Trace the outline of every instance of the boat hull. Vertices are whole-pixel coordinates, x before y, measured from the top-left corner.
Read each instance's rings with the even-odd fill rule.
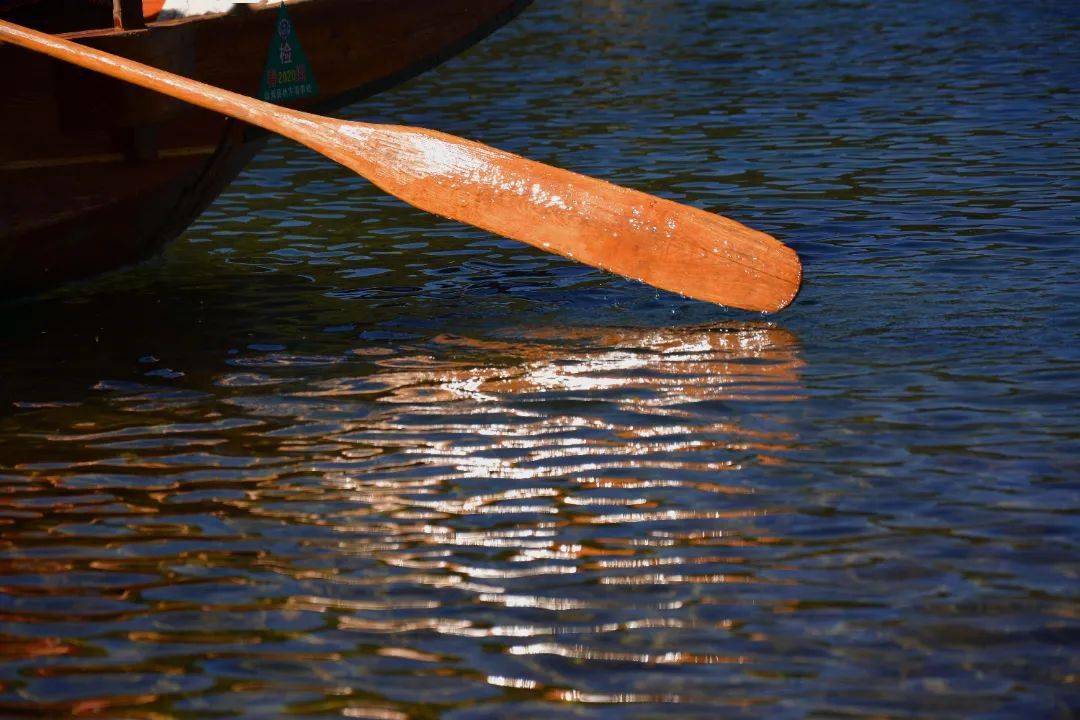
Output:
[[[242,170],[267,138],[263,131],[197,108],[9,46],[0,46],[0,66],[19,68],[14,88],[0,104],[0,296],[24,295],[127,265],[149,256],[180,234]],[[291,105],[325,113],[414,77],[482,39],[516,15],[531,0],[307,0],[288,4],[290,16],[318,83],[319,95]],[[156,23],[137,31],[91,31],[66,34],[71,39],[248,95],[257,95],[276,15],[275,5],[262,9]]]

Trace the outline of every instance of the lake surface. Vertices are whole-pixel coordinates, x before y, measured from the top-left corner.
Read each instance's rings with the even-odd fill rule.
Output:
[[[84,713],[117,717],[604,718],[1069,718],[1077,705],[1078,393],[1078,6],[1067,2],[724,3],[544,0],[473,50],[405,86],[343,111],[347,117],[430,126],[729,215],[789,242],[805,260],[805,289],[790,310],[768,318],[685,300],[414,211],[310,151],[276,140],[182,238],[149,263],[0,311],[0,715]]]

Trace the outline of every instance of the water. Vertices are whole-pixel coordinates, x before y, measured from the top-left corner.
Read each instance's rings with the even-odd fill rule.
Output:
[[[151,263],[34,301],[2,306],[0,445],[0,715],[94,713],[131,718],[193,717],[532,718],[1069,717],[1076,705],[1077,393],[1077,5],[1068,3],[721,3],[548,0],[472,51],[412,83],[346,111],[350,117],[430,126],[724,213],[786,239],[806,261],[806,288],[790,310],[768,319],[684,300],[411,210],[294,144],[275,142],[184,237]]]

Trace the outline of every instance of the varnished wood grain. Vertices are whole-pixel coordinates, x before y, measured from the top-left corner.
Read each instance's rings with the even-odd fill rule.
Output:
[[[341,121],[277,106],[15,25],[0,21],[0,39],[156,91],[290,137],[358,172],[386,191],[422,209],[687,296],[744,309],[771,312],[785,308],[797,294],[801,280],[801,266],[796,253],[772,237],[724,217],[526,159],[474,142],[426,129]]]

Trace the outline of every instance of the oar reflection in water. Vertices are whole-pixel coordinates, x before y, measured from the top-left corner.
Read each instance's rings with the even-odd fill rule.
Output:
[[[345,442],[344,454],[353,458],[371,453],[373,466],[381,466],[392,458],[445,470],[447,479],[468,472],[511,478],[587,474],[606,468],[664,467],[707,470],[731,469],[749,460],[743,455],[750,450],[763,462],[778,463],[792,442],[776,412],[745,413],[728,403],[785,403],[801,399],[799,341],[788,331],[761,322],[690,328],[548,328],[509,332],[482,339],[442,335],[415,353],[374,360],[378,369],[373,375],[328,379],[291,397],[348,403],[349,399],[375,401],[375,410],[344,434],[297,439],[297,450],[305,443]],[[344,483],[363,482],[374,467],[365,464],[362,477],[347,473],[334,476]],[[658,425],[657,415],[670,419]]]
[[[303,422],[291,447],[339,447],[337,466],[324,473],[318,493],[348,503],[348,510],[305,519],[333,529],[332,552],[371,563],[362,575],[341,576],[327,564],[325,583],[349,585],[351,601],[331,592],[290,597],[289,608],[330,613],[340,628],[388,645],[450,646],[460,637],[488,638],[512,667],[531,667],[533,656],[571,657],[591,665],[613,661],[649,664],[742,664],[740,653],[695,651],[692,617],[679,609],[689,593],[708,603],[734,602],[728,584],[750,594],[777,581],[759,573],[751,559],[780,540],[768,522],[789,510],[761,500],[756,493],[761,467],[781,463],[799,442],[787,426],[785,409],[803,398],[801,348],[793,333],[762,322],[687,328],[540,328],[483,339],[444,335],[410,355],[387,356],[371,376],[330,380],[297,395],[339,403],[373,398],[380,407],[345,432],[306,436]],[[634,654],[613,646],[621,635],[665,627],[654,651]],[[549,696],[572,691],[574,680],[544,684],[527,679],[544,673],[519,671],[526,689]],[[607,702],[641,702],[611,695]]]

